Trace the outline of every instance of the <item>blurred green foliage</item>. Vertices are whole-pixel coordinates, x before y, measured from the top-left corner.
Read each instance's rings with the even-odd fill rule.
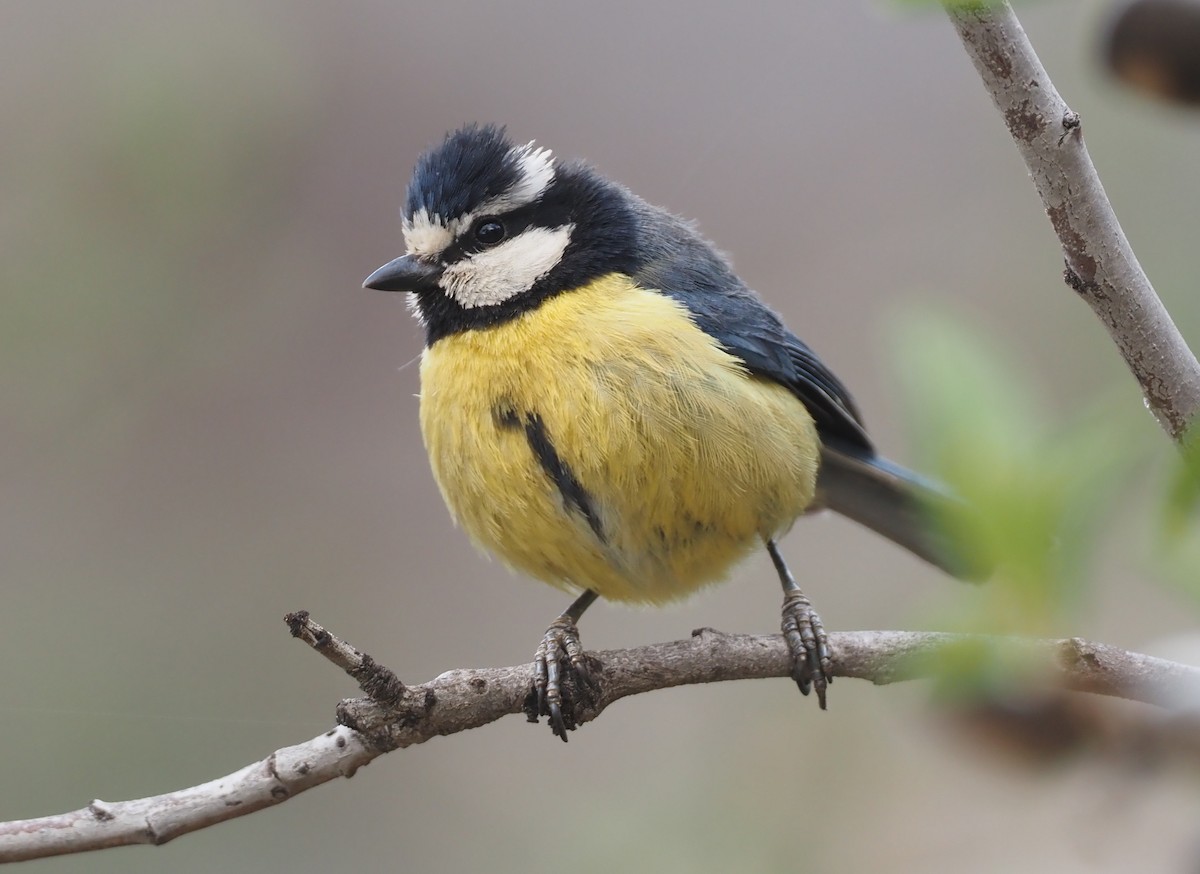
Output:
[[[958,507],[935,509],[939,522],[968,555],[976,555],[997,568],[977,599],[942,619],[955,630],[974,633],[1055,636],[1067,632],[1085,604],[1098,553],[1112,525],[1127,524],[1129,503],[1144,499],[1136,487],[1156,456],[1171,454],[1165,437],[1152,444],[1145,419],[1125,401],[1081,401],[1079,409],[1049,409],[1035,398],[1036,378],[976,330],[934,314],[914,314],[900,327],[897,357],[919,468],[936,476],[965,500],[972,512]],[[1200,570],[1196,520],[1200,499],[1200,453],[1193,444],[1166,487],[1150,495],[1143,516],[1159,523],[1158,544],[1173,557],[1182,576],[1184,564]],[[997,661],[984,643],[967,647],[945,667],[951,677],[978,691],[1022,681],[1022,672]]]
[[[1164,574],[1181,588],[1200,602],[1200,427],[1193,426],[1191,434],[1185,441],[1181,452],[1168,474],[1162,512],[1158,522],[1155,552]]]

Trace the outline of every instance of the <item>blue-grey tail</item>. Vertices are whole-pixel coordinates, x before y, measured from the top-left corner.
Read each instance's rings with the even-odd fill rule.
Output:
[[[972,508],[942,485],[893,463],[868,449],[833,440],[822,445],[822,462],[818,479],[818,499],[822,506],[833,510],[867,527],[950,574],[966,581],[981,581],[991,574],[992,567],[982,556],[975,555],[949,535],[939,520],[946,514],[973,512]]]

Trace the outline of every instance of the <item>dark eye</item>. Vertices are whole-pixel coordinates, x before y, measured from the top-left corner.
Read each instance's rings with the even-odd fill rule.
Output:
[[[474,237],[479,243],[485,246],[493,246],[504,240],[506,235],[506,230],[503,224],[495,219],[488,218],[482,220],[475,226]]]

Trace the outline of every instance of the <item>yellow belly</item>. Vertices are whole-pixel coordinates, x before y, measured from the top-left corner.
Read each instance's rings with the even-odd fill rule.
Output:
[[[593,589],[606,599],[664,603],[724,577],[731,565],[766,538],[781,534],[812,501],[819,451],[815,427],[804,405],[782,386],[753,376],[692,323],[682,306],[663,295],[638,289],[627,277],[613,275],[544,302],[536,309],[503,325],[444,337],[424,352],[421,368],[421,427],[436,479],[452,515],[479,545],[528,575],[568,590]],[[536,457],[523,426],[536,415],[561,464],[588,495],[591,520],[563,492]]]

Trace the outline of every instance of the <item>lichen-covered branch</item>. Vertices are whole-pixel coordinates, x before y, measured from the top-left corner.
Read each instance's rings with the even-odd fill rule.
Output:
[[[284,748],[228,776],[171,793],[123,802],[94,801],[80,810],[37,819],[0,823],[0,863],[136,844],[154,844],[271,806],[337,777],[347,777],[384,752],[473,728],[526,711],[532,665],[449,671],[424,684],[404,686],[392,674],[312,622],[304,613],[289,617],[293,632],[361,683],[370,687],[377,672],[382,678],[383,701],[367,698],[344,700],[338,708],[340,726],[304,743]],[[1200,669],[1077,639],[1037,640],[894,631],[831,632],[834,677],[864,679],[879,684],[939,675],[958,658],[1010,658],[1015,672],[1037,684],[1132,699],[1183,712],[1200,702]],[[574,708],[573,719],[581,724],[596,718],[609,704],[631,695],[682,685],[728,680],[791,677],[791,657],[781,636],[730,635],[703,628],[688,639],[630,649],[589,654],[596,683],[587,701]],[[834,718],[814,710],[797,713],[796,720]]]
[[[1119,224],[1085,146],[1080,117],[1070,109],[1054,87],[1008,2],[965,3],[946,0],[946,9],[1027,166],[1064,253],[1066,281],[1102,320],[1140,385],[1150,410],[1173,439],[1181,440],[1189,424],[1200,415],[1200,366],[1139,264]]]

